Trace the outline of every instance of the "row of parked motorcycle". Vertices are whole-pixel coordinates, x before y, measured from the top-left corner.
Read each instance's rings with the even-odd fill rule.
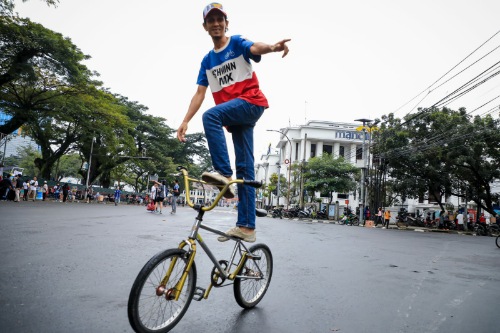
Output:
[[[283,207],[278,207],[271,210],[271,214],[273,218],[309,218],[326,219],[328,218],[325,206],[322,210],[316,212],[314,206],[309,206],[309,207],[302,209],[299,207],[294,207],[287,209]]]
[[[396,218],[396,225],[399,227],[406,227],[411,226],[428,228],[433,229],[438,229],[438,228],[450,230],[459,230],[459,225],[453,221],[449,221],[445,220],[443,225],[440,226],[436,220],[429,218],[424,218],[420,216],[414,217],[410,215],[405,211],[401,211]],[[461,230],[466,231],[472,232],[479,236],[496,236],[500,235],[500,227],[497,223],[491,224],[466,222]]]
[[[324,220],[328,219],[327,211],[325,206],[322,210],[316,211],[315,210],[314,206],[310,206],[301,210],[300,207],[295,207],[287,209],[280,207],[272,209],[270,213],[273,218],[294,218],[305,219],[310,218]],[[356,214],[350,213],[346,213],[343,215],[341,215],[337,223],[344,225],[359,225],[359,218]]]

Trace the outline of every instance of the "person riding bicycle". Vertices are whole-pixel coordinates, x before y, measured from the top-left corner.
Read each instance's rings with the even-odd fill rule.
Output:
[[[184,119],[177,131],[177,139],[184,143],[189,121],[193,118],[203,103],[208,85],[210,87],[216,106],[206,111],[202,118],[213,167],[216,173],[203,172],[202,179],[207,182],[218,185],[220,189],[232,180],[233,171],[231,167],[223,127],[231,133],[235,152],[237,179],[254,180],[253,128],[265,109],[269,107],[267,99],[260,89],[257,77],[252,68],[251,60],[259,62],[264,54],[283,51],[283,58],[287,55],[289,50],[286,44],[291,39],[284,39],[272,45],[260,42],[253,42],[239,35],[226,36],[228,25],[227,14],[221,3],[211,3],[203,9],[203,26],[212,39],[214,48],[203,58],[197,81],[198,86]],[[238,219],[235,226],[226,233],[240,238],[248,242],[255,242],[255,188],[238,184]],[[234,198],[233,188],[229,188],[225,194],[226,198]],[[227,237],[219,236],[218,241],[228,241]]]

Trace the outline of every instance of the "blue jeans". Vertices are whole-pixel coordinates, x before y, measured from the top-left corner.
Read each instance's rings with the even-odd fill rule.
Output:
[[[177,199],[178,197],[176,196],[172,196],[171,204],[172,208],[172,212],[175,213],[176,213]]]
[[[232,135],[236,162],[236,178],[241,179],[254,180],[253,128],[258,120],[262,115],[264,111],[264,107],[255,105],[240,99],[233,99],[233,100],[220,104],[206,111],[203,115],[203,124],[211,156],[214,169],[222,175],[230,178],[233,174],[230,163],[223,127],[225,126]],[[255,229],[255,188],[238,184],[238,196],[239,200],[238,209],[238,219],[235,225]]]

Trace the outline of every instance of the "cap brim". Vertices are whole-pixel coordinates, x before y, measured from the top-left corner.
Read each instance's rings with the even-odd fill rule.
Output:
[[[204,19],[206,19],[206,18],[212,11],[216,10],[220,12],[227,18],[227,14],[225,13],[226,12],[218,8],[212,8],[205,14]]]

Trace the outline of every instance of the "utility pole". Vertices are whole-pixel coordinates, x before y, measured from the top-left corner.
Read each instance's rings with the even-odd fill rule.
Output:
[[[357,119],[354,121],[359,121],[363,123],[361,130],[363,134],[362,153],[363,166],[361,174],[360,186],[361,190],[361,198],[359,206],[360,208],[359,215],[360,225],[365,225],[364,217],[365,203],[366,197],[365,190],[366,182],[365,184],[367,165],[367,156],[365,146],[366,132],[366,124],[372,122],[372,120],[366,119]],[[359,127],[356,129],[359,130]]]
[[[307,133],[305,133],[304,143],[303,152],[303,159],[301,163],[301,174],[300,185],[299,202],[300,208],[303,209],[304,207],[304,197],[303,192],[304,188],[304,184],[303,169],[305,161],[306,155],[307,135]]]
[[[277,189],[277,203],[276,207],[278,208],[279,207],[280,191],[280,179],[281,173],[280,175],[281,163],[281,153],[282,151],[280,146],[279,156],[279,160],[277,165],[278,171]]]

